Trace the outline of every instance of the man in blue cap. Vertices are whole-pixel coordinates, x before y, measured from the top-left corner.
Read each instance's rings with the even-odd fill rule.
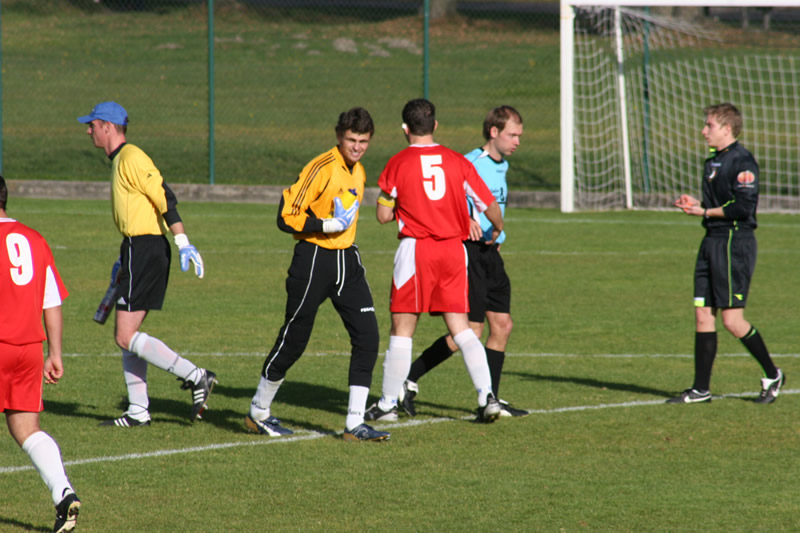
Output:
[[[179,250],[182,271],[187,271],[191,262],[199,279],[204,275],[203,261],[195,247],[190,243],[177,210],[177,199],[149,157],[139,148],[126,142],[128,118],[126,110],[116,102],[103,102],[96,105],[90,114],[78,118],[79,122],[88,124],[87,132],[96,147],[102,149],[112,162],[111,195],[114,221],[123,238],[118,261],[111,276],[116,279],[115,341],[122,350],[123,373],[128,392],[129,408],[121,417],[100,423],[105,426],[132,427],[150,425],[149,402],[146,377],[148,363],[176,375],[192,393],[192,421],[201,417],[216,380],[215,373],[199,367],[176,353],[160,340],[139,330],[149,310],[161,310],[167,287],[172,250],[165,234],[170,231]]]

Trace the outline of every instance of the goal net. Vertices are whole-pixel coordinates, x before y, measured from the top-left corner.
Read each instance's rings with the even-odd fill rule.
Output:
[[[700,196],[703,161],[709,152],[701,133],[705,106],[729,101],[741,110],[745,124],[739,141],[754,154],[760,166],[760,210],[800,211],[800,10],[796,2],[722,1],[709,8],[690,0],[611,1],[597,0],[593,3],[562,0],[561,55],[562,122],[561,211],[627,208],[655,209],[668,207],[682,192]]]

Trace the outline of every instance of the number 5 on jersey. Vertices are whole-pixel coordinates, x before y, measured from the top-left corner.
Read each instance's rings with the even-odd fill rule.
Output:
[[[423,182],[424,190],[429,199],[434,201],[442,199],[446,193],[445,175],[444,171],[440,166],[442,163],[442,155],[421,155],[420,158],[422,168]]]

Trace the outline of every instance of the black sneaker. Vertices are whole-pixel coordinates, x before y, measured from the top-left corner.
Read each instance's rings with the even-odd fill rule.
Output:
[[[498,401],[501,408],[500,417],[522,417],[528,415],[530,411],[515,408],[506,401],[499,399]]]
[[[99,426],[133,427],[150,426],[151,423],[148,415],[147,420],[141,421],[130,417],[127,413],[123,413],[121,417],[111,420],[107,420],[100,423]]]
[[[396,406],[387,411],[385,411],[379,407],[379,403],[377,402],[369,407],[365,413],[364,418],[370,421],[393,422],[398,421],[398,414]]]
[[[202,418],[202,414],[207,407],[207,401],[217,381],[215,373],[205,369],[197,368],[201,376],[193,382],[185,379],[181,387],[183,389],[191,389],[192,393],[192,413],[191,420],[194,421]]]
[[[759,398],[755,399],[755,403],[765,404],[773,403],[778,396],[781,388],[785,382],[785,377],[781,369],[777,368],[778,375],[775,379],[763,378],[761,380],[762,389]]]
[[[72,492],[66,495],[56,507],[56,519],[53,531],[56,533],[71,531],[75,528],[81,503],[76,494]]]
[[[379,431],[366,424],[363,423],[351,430],[346,430],[343,434],[343,440],[348,441],[373,441],[373,442],[389,440],[390,436],[390,432]]]
[[[701,391],[691,388],[685,390],[679,395],[668,399],[665,403],[674,404],[697,403],[709,403],[713,400],[710,391]]]
[[[400,398],[399,399],[399,404],[408,415],[412,417],[416,416],[415,398],[419,392],[419,388],[417,383],[407,380],[405,380],[403,384],[403,390]]]
[[[493,394],[489,394],[486,405],[482,407],[479,406],[477,410],[477,421],[484,423],[492,423],[500,417],[501,411],[501,406],[500,404]]]

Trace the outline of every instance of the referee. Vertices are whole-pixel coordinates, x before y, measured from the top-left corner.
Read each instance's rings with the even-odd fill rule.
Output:
[[[696,325],[695,346],[695,377],[693,386],[667,401],[669,403],[702,403],[711,401],[710,384],[711,372],[717,349],[716,318],[720,309],[724,327],[740,340],[762,367],[761,392],[755,403],[768,404],[776,399],[785,380],[781,369],[776,368],[758,330],[745,320],[743,314],[756,261],[757,247],[754,231],[757,227],[756,214],[759,190],[759,167],[752,154],[736,141],[742,129],[742,116],[738,109],[728,102],[704,108],[705,124],[702,133],[711,150],[711,156],[705,161],[702,203],[690,195],[683,194],[674,204],[689,215],[704,217],[702,223],[707,232],[701,243],[696,262],[694,281],[694,298]]]
[[[172,252],[166,234],[170,231],[179,250],[182,271],[187,271],[192,261],[197,277],[202,278],[204,274],[203,262],[195,247],[190,244],[177,209],[177,199],[149,157],[139,148],[126,142],[128,115],[122,106],[114,102],[103,102],[96,105],[90,114],[78,118],[79,122],[88,124],[87,132],[96,147],[104,150],[112,165],[111,194],[114,223],[122,235],[117,282],[115,325],[115,339],[122,352],[123,373],[128,392],[129,408],[121,417],[103,422],[102,426],[133,427],[150,425],[149,402],[147,391],[147,367],[149,363],[178,377],[183,383],[182,388],[192,390],[192,421],[200,417],[216,380],[215,373],[199,367],[181,357],[160,340],[139,330],[149,310],[161,310],[167,287]]]
[[[389,439],[390,433],[376,430],[364,423],[364,414],[379,344],[379,334],[373,301],[358,247],[354,244],[359,206],[363,197],[366,175],[360,160],[366,151],[374,131],[374,124],[367,110],[357,107],[340,114],[336,127],[337,146],[319,155],[306,165],[293,185],[283,192],[277,219],[278,228],[293,235],[296,243],[286,282],[287,297],[284,323],[263,365],[260,380],[244,423],[249,431],[275,437],[293,434],[292,430],[282,426],[277,418],[271,415],[271,405],[288,371],[303,353],[310,337],[317,311],[326,299],[330,299],[348,331],[352,347],[349,372],[349,399],[343,439],[351,441],[379,441]]]

